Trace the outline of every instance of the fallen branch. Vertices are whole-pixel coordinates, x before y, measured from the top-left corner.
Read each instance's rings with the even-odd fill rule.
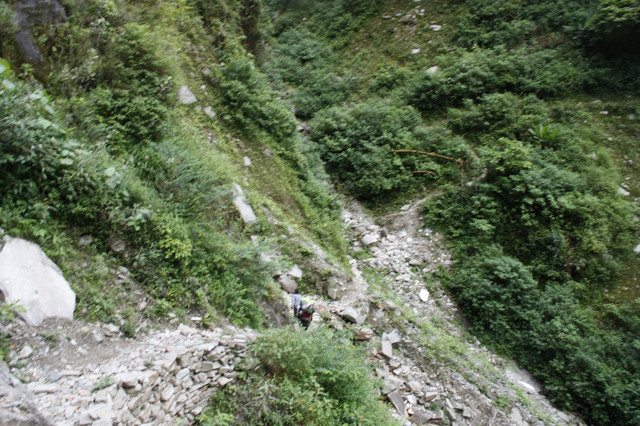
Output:
[[[425,155],[441,158],[459,163],[461,165],[465,164],[463,159],[458,159],[450,157],[435,153],[415,150],[410,150],[402,149],[400,150],[393,150],[390,152],[399,153],[412,153],[416,154]]]

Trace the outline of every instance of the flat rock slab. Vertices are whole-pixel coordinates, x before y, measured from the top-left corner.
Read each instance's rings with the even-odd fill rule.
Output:
[[[404,401],[401,394],[397,391],[393,391],[387,395],[387,397],[392,403],[398,412],[401,416],[406,417],[406,412],[405,408]]]
[[[0,291],[4,296],[5,301],[9,303],[16,302],[24,308],[24,312],[20,312],[21,317],[30,325],[37,326],[46,318],[53,317],[58,317],[72,320],[75,307],[75,295],[59,269],[46,255],[38,245],[25,240],[5,236],[2,241],[4,245],[0,252]]]

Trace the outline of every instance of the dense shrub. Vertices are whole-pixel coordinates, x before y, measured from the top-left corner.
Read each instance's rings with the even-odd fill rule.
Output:
[[[0,65],[0,77],[3,85],[0,89],[0,190],[3,194],[2,201],[3,205],[16,207],[26,212],[31,210],[37,205],[42,208],[41,212],[45,217],[50,213],[64,209],[66,205],[77,201],[85,186],[90,188],[93,183],[74,173],[75,165],[83,154],[79,143],[67,137],[66,131],[57,121],[48,95],[41,89],[35,89],[10,78],[8,64],[3,61]]]
[[[325,425],[360,424],[394,424],[389,412],[377,398],[376,384],[371,375],[371,369],[365,359],[367,355],[361,348],[354,346],[347,335],[326,329],[320,329],[305,333],[296,332],[289,329],[270,330],[258,338],[252,348],[260,363],[260,370],[251,372],[243,385],[227,389],[215,397],[211,406],[201,419],[203,424],[216,424],[223,419],[234,424],[250,421],[253,424],[270,424],[289,425],[302,424]]]
[[[416,160],[412,157],[403,158],[393,153],[393,149],[412,149],[416,144],[414,133],[415,127],[418,123],[418,116],[412,108],[406,107],[399,108],[377,101],[370,101],[351,108],[334,107],[318,114],[311,123],[313,140],[320,145],[321,154],[329,172],[338,180],[339,184],[358,197],[369,199],[401,189],[406,189],[413,180],[410,173]]]
[[[522,3],[511,0],[474,0],[469,3],[469,11],[458,26],[456,32],[458,43],[468,49],[474,45],[487,47],[499,45],[507,45],[512,46],[528,40],[534,37],[564,30],[568,26],[575,26],[584,25],[597,4],[597,0],[575,0],[559,2],[547,0],[538,0]]]
[[[277,99],[275,92],[269,89],[264,78],[255,67],[252,61],[244,57],[235,56],[229,58],[228,62],[221,67],[222,79],[220,83],[221,100],[226,109],[225,119],[241,127],[266,131],[279,143],[284,145],[282,149],[290,149],[292,137],[296,126],[294,119],[281,101]]]
[[[570,409],[578,409],[599,424],[632,422],[637,397],[618,399],[618,387],[627,388],[626,374],[637,369],[629,364],[637,355],[637,349],[609,350],[609,339],[635,339],[624,327],[609,326],[605,329],[594,319],[594,312],[581,305],[616,282],[621,264],[635,244],[631,205],[618,196],[612,181],[616,172],[601,173],[593,162],[585,165],[570,133],[566,131],[560,139],[545,141],[538,136],[529,143],[505,138],[479,151],[489,169],[485,180],[464,191],[450,191],[427,207],[427,222],[445,232],[454,243],[454,250],[459,261],[453,273],[443,280],[472,322],[476,332],[514,356],[541,378],[553,399]]]
[[[419,110],[426,112],[439,110],[444,107],[460,105],[464,99],[477,99],[484,95],[496,92],[513,92],[519,94],[534,94],[540,97],[550,97],[569,93],[589,86],[591,81],[585,61],[576,52],[544,49],[539,50],[526,47],[510,50],[499,47],[491,49],[476,49],[469,51],[458,50],[455,54],[451,54],[441,57],[440,70],[435,73],[424,72],[418,74],[410,81],[406,90],[407,101]]]

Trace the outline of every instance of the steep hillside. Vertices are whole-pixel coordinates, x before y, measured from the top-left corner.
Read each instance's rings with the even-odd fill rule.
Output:
[[[299,119],[309,120],[310,133],[337,187],[384,211],[421,192],[440,194],[425,203],[426,224],[444,233],[453,250],[454,269],[436,275],[459,304],[474,333],[501,352],[511,354],[541,380],[551,398],[565,408],[579,410],[591,424],[638,422],[638,291],[635,248],[638,242],[636,148],[638,132],[638,52],[630,37],[640,29],[637,3],[613,1],[523,2],[478,0],[469,2],[420,1],[358,2],[271,2],[280,12],[269,33],[275,38],[264,70],[285,89]]]
[[[517,369],[505,369],[510,356],[540,380],[543,392],[558,408],[577,414],[589,424],[634,424],[640,421],[640,303],[637,277],[638,209],[640,81],[637,45],[630,42],[640,31],[637,3],[617,0],[528,1],[360,0],[199,0],[127,2],[123,0],[57,1],[16,0],[0,3],[0,227],[5,234],[37,242],[61,269],[77,295],[76,324],[58,328],[69,337],[53,338],[46,328],[31,334],[14,321],[1,330],[0,355],[14,358],[11,371],[36,387],[61,365],[47,359],[50,349],[62,355],[82,336],[83,350],[100,353],[104,339],[88,339],[110,322],[111,341],[126,354],[147,353],[157,340],[146,333],[165,326],[172,340],[192,334],[206,340],[209,332],[173,331],[178,323],[190,322],[213,333],[248,333],[232,327],[252,327],[251,361],[237,373],[219,365],[221,377],[239,381],[216,395],[208,411],[202,404],[177,406],[179,380],[188,378],[190,393],[219,379],[198,377],[200,365],[183,361],[166,368],[176,392],[156,415],[205,423],[318,424],[421,422],[450,422],[454,424],[581,423],[552,407]],[[85,386],[91,403],[141,391],[112,375],[112,366],[97,361],[52,391],[63,393]],[[292,322],[282,289],[297,287],[314,298],[319,310],[310,333],[289,327],[266,331]],[[144,403],[110,412],[116,421],[136,423],[169,387],[152,384]],[[57,406],[44,396],[52,417],[73,424],[83,405]],[[16,360],[18,346],[34,350],[33,363]],[[154,360],[125,367],[150,369]],[[13,316],[3,304],[0,319]]]

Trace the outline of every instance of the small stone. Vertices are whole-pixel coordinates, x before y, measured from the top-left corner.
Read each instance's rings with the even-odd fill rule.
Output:
[[[35,394],[48,393],[54,393],[58,391],[59,389],[58,385],[52,384],[43,384],[35,387],[33,391]]]
[[[429,74],[433,74],[436,73],[439,69],[439,67],[437,66],[433,66],[429,68],[425,71]]]
[[[182,368],[184,369],[180,370],[176,376],[176,382],[179,383],[180,383],[186,378],[190,375],[190,369],[188,368]]]
[[[47,377],[47,381],[50,383],[54,383],[58,381],[62,376],[60,373],[56,372],[51,372]]]
[[[112,402],[112,407],[114,410],[118,410],[122,409],[125,405],[127,401],[128,397],[125,391],[121,388],[119,388]]]
[[[173,385],[169,384],[168,384],[162,392],[161,391],[160,400],[163,401],[163,402],[169,400],[173,394],[175,389]]]
[[[351,307],[348,307],[340,312],[339,315],[345,320],[352,323],[359,325],[363,324],[366,319],[366,315],[362,313]]]
[[[134,373],[123,373],[118,376],[119,381],[124,389],[137,387],[135,386],[138,385],[138,375]]]
[[[397,389],[404,384],[404,381],[400,378],[393,375],[389,375],[389,376],[385,378],[383,384],[382,389],[382,393],[386,395],[387,394]]]
[[[430,295],[428,290],[424,289],[421,289],[419,293],[419,297],[422,302],[428,302],[429,298]]]
[[[416,410],[411,418],[411,422],[417,425],[421,425],[426,423],[432,418],[426,414],[423,410]]]
[[[423,387],[420,383],[414,380],[412,380],[407,383],[410,388],[412,391],[412,392],[416,393],[421,391]]]
[[[456,420],[457,418],[457,416],[454,409],[451,407],[447,405],[444,407],[446,413],[450,420]]]
[[[93,238],[91,236],[87,235],[81,235],[79,239],[79,244],[82,246],[86,246],[92,243],[93,242]]]
[[[368,234],[363,237],[362,236],[361,242],[364,247],[367,247],[371,245],[375,244],[379,241],[377,236],[370,234]]]
[[[442,28],[442,26],[441,25],[433,24],[428,26],[432,31],[436,31],[436,32],[441,30]]]
[[[438,393],[436,392],[427,392],[424,397],[425,401],[428,402],[437,398],[438,397]]]
[[[112,335],[115,334],[119,333],[120,330],[119,327],[114,324],[110,323],[108,325],[107,323],[104,327],[108,333]]]
[[[110,242],[110,247],[113,252],[117,254],[121,253],[125,250],[126,246],[125,242],[121,238],[115,237]]]
[[[421,49],[417,48],[415,48],[411,50],[411,52],[412,56],[413,54],[417,54],[420,53]]]
[[[298,286],[297,282],[287,275],[282,275],[278,278],[278,282],[281,284],[281,288],[291,294],[294,293]]]
[[[213,118],[217,115],[216,114],[213,110],[212,107],[208,106],[203,109],[204,113],[211,118]]]
[[[245,156],[244,158],[243,156],[243,161],[245,166],[248,167],[252,165],[251,159],[249,157]]]
[[[198,372],[202,372],[205,373],[211,371],[215,369],[215,364],[218,364],[218,366],[220,365],[219,363],[215,363],[211,361],[203,361],[198,370]]]
[[[33,350],[29,345],[25,345],[21,351],[19,353],[17,358],[20,359],[26,358],[30,356],[33,352]]]
[[[327,294],[330,299],[334,300],[338,299],[338,288],[334,287],[330,287],[327,291]],[[640,248],[640,245],[639,246]]]
[[[364,328],[357,330],[357,331],[354,335],[354,340],[365,341],[370,340],[374,333],[370,328]]]
[[[393,356],[392,346],[390,342],[386,340],[382,340],[378,352],[378,353],[383,355],[389,359],[391,359]]]
[[[529,394],[533,394],[537,393],[535,387],[528,383],[524,381],[518,381],[518,385]]]
[[[398,343],[402,340],[400,335],[397,330],[394,329],[390,334],[383,333],[382,339],[384,342],[384,340],[388,341],[391,345]]]
[[[226,386],[229,383],[233,381],[233,379],[226,377],[222,376],[224,377],[220,377],[217,381],[218,384],[222,387]]]

